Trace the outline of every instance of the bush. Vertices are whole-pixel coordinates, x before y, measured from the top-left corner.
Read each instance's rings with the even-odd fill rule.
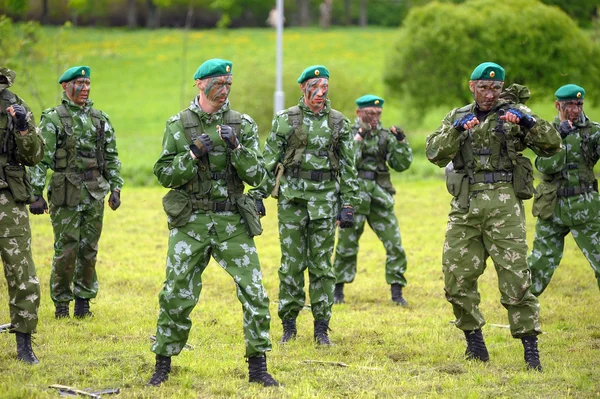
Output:
[[[527,85],[535,96],[550,97],[559,86],[569,83],[574,83],[591,88],[600,87],[600,51],[587,34],[579,29],[574,21],[556,7],[549,7],[535,0],[470,0],[462,4],[434,3],[412,9],[399,30],[394,46],[388,58],[384,76],[388,96],[400,98],[409,111],[423,111],[439,105],[455,106],[472,101],[471,93],[468,89],[468,81],[471,71],[481,62],[490,61],[500,63],[506,70],[506,86],[514,82]],[[599,97],[599,91],[590,90],[589,96],[593,101]]]

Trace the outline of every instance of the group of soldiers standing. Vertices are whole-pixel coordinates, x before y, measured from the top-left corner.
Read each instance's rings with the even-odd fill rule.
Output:
[[[228,98],[232,83],[232,62],[213,58],[201,65],[193,76],[199,93],[188,107],[167,120],[160,156],[153,169],[161,185],[171,190],[162,198],[169,229],[165,282],[160,294],[155,344],[156,365],[148,385],[159,386],[169,378],[172,357],[178,355],[186,344],[192,324],[190,314],[200,298],[203,272],[212,257],[235,280],[237,296],[242,306],[249,380],[267,386],[280,385],[268,372],[265,353],[271,350],[269,299],[263,284],[259,259],[253,237],[262,233],[260,217],[267,215],[263,201],[270,196],[277,199],[281,255],[278,315],[283,325],[282,345],[297,337],[296,320],[305,303],[304,272],[308,270],[308,289],[314,324],[313,336],[317,345],[330,345],[329,328],[333,305],[345,303],[344,287],[356,278],[358,243],[367,221],[386,250],[385,274],[394,304],[408,306],[403,294],[407,261],[394,208],[394,193],[389,170],[406,171],[412,162],[412,150],[401,127],[383,128],[381,121],[384,99],[371,94],[358,97],[355,123],[331,107],[328,96],[329,70],[320,64],[306,68],[297,79],[302,93],[297,105],[277,113],[262,152],[256,124],[250,116],[231,109]],[[467,359],[490,360],[480,327],[486,323],[479,309],[477,282],[491,256],[498,274],[501,302],[508,311],[512,336],[522,340],[527,367],[542,372],[537,343],[540,330],[538,296],[545,289],[561,259],[564,239],[570,230],[595,271],[600,286],[599,197],[593,167],[600,157],[600,125],[590,122],[583,112],[584,88],[570,84],[556,91],[558,116],[552,124],[540,119],[524,104],[530,95],[526,87],[514,85],[504,89],[504,68],[490,61],[475,68],[468,83],[475,102],[450,112],[436,131],[427,138],[426,155],[432,163],[446,168],[446,184],[452,200],[442,259],[446,297],[453,307],[457,327],[465,332]],[[17,336],[17,358],[30,364],[39,363],[31,347],[31,335],[36,329],[40,290],[31,253],[31,238],[26,203],[35,215],[49,211],[54,233],[54,250],[50,286],[57,319],[70,317],[70,302],[75,301],[74,317],[91,317],[90,301],[99,292],[95,266],[106,198],[111,209],[119,208],[122,181],[114,131],[106,114],[94,108],[89,98],[91,69],[81,65],[68,69],[58,80],[64,91],[61,104],[43,112],[38,130],[27,104],[9,90],[16,73],[0,67],[0,225],[3,230],[1,252],[9,289],[11,329]],[[538,218],[533,250],[527,259],[523,199],[534,197],[534,213]],[[544,180],[534,191],[532,163],[520,153],[529,146],[537,155],[535,163]],[[48,168],[53,170],[47,194],[49,206],[43,195]],[[338,244],[334,254],[335,231],[338,226]]]

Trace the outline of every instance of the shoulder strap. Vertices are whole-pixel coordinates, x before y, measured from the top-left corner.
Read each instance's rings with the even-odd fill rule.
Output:
[[[2,95],[1,97],[3,101],[3,108],[2,111],[5,111],[5,108],[6,108],[17,103],[17,100],[16,95],[9,90],[7,89],[6,89],[2,91]],[[5,107],[4,106],[5,104],[7,106]]]
[[[188,142],[191,143],[198,135],[202,134],[202,129],[200,126],[199,132],[197,129],[200,125],[200,121],[198,116],[194,112],[189,109],[186,109],[180,112],[180,116],[184,129],[184,133]]]
[[[240,139],[241,127],[242,119],[242,115],[240,112],[233,110],[229,110],[225,113],[223,118],[224,124],[228,125],[232,127],[237,138]]]
[[[90,112],[94,126],[96,129],[96,156],[97,160],[98,168],[101,174],[104,175],[106,170],[105,153],[104,155],[105,147],[104,143],[105,141],[105,136],[106,122],[102,115],[101,111],[91,108]]]
[[[57,135],[56,148],[63,148],[66,146],[67,136],[71,135],[72,131],[72,126],[73,124],[71,115],[64,104],[61,104],[53,108],[59,116],[59,119],[62,126]]]
[[[382,129],[379,133],[379,139],[377,156],[376,160],[377,166],[377,170],[383,171],[388,169],[386,163],[388,145],[387,141],[388,137],[388,129]]]
[[[328,117],[328,125],[332,132],[332,144],[334,148],[337,148],[339,141],[340,134],[343,127],[345,117],[342,113],[331,108]]]

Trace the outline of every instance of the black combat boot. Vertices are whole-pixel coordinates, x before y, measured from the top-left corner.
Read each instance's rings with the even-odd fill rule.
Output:
[[[56,302],[55,305],[55,318],[58,319],[65,318],[69,318],[69,302]]]
[[[282,344],[286,343],[289,341],[296,338],[297,332],[296,323],[296,319],[289,319],[285,320],[282,320],[283,328],[283,334],[279,344]]]
[[[402,286],[398,283],[394,283],[392,284],[391,285],[391,295],[392,301],[399,305],[403,306],[407,306],[408,305],[407,301],[403,298],[402,293]]]
[[[334,296],[334,304],[341,304],[345,303],[344,298],[344,293],[343,291],[344,287],[344,283],[336,283],[335,287]]]
[[[276,386],[280,385],[267,371],[266,355],[261,355],[255,356],[248,358],[249,382],[262,383],[265,387]]]
[[[75,300],[74,313],[74,317],[79,318],[92,317],[93,313],[90,310],[89,298],[77,298],[76,296]]]
[[[330,340],[328,336],[329,326],[328,328],[329,320],[314,320],[314,339],[318,345],[333,345]]]
[[[527,364],[527,368],[541,372],[543,371],[540,361],[538,347],[537,343],[538,341],[537,336],[533,335],[525,336],[521,338],[523,344],[524,350],[524,359]]]
[[[149,381],[146,385],[149,386],[159,386],[164,382],[168,380],[168,375],[171,370],[171,357],[156,354],[156,360],[155,371]]]
[[[31,342],[31,334],[29,333],[16,332],[17,352],[17,359],[25,362],[32,365],[39,364],[39,361],[35,355],[32,349]]]
[[[489,360],[489,356],[483,337],[481,329],[477,329],[472,331],[464,331],[467,343],[467,348],[465,353],[466,359],[471,360],[479,360],[483,362],[487,362]]]

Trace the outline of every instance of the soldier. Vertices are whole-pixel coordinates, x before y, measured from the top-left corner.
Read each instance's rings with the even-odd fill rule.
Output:
[[[447,166],[446,179],[448,191],[453,195],[442,258],[446,298],[452,305],[456,320],[456,327],[464,331],[467,342],[466,358],[486,362],[489,358],[481,330],[485,321],[479,309],[480,296],[477,287],[477,280],[484,271],[487,257],[491,256],[497,272],[502,305],[507,309],[512,337],[521,339],[524,347],[524,357],[528,367],[542,372],[537,345],[537,335],[541,333],[539,325],[539,304],[536,297],[530,292],[531,280],[526,260],[527,249],[525,221],[522,199],[532,198],[533,190],[532,164],[520,152],[529,146],[536,154],[550,156],[560,150],[560,136],[550,124],[534,115],[529,108],[522,104],[529,96],[528,89],[514,84],[501,96],[506,71],[498,64],[487,62],[476,67],[471,75],[469,86],[475,102],[453,110],[444,117],[442,124],[426,141],[426,153],[429,160],[440,167]]]
[[[536,167],[543,175],[543,180],[537,188],[533,208],[534,216],[538,216],[533,248],[528,260],[532,275],[532,293],[538,297],[547,287],[562,258],[564,246],[564,238],[570,232],[590,264],[600,287],[600,243],[597,239],[597,235],[600,230],[600,202],[597,183],[593,169],[600,156],[600,124],[590,121],[583,111],[585,91],[582,87],[570,83],[555,91],[555,106],[559,113],[552,123],[559,132],[563,142],[562,150],[553,156],[548,157],[538,156],[535,162]]]
[[[355,146],[351,136],[350,123],[340,112],[331,108],[328,92],[329,71],[325,66],[315,65],[305,69],[298,79],[303,95],[297,105],[280,112],[274,118],[271,131],[265,143],[265,164],[270,176],[253,195],[258,198],[265,198],[270,188],[272,197],[278,198],[278,214],[281,254],[281,265],[278,272],[280,281],[278,313],[283,325],[283,335],[280,342],[285,343],[297,336],[296,319],[305,302],[304,283],[304,272],[308,267],[311,308],[314,319],[314,340],[321,345],[331,345],[328,333],[334,294],[335,276],[331,261],[334,245],[336,221],[341,228],[352,227],[354,209],[358,204],[358,187],[354,159]]]
[[[405,251],[402,246],[400,231],[394,209],[394,198],[395,190],[391,182],[388,165],[399,173],[408,169],[412,161],[412,150],[401,128],[393,126],[388,130],[383,128],[380,123],[384,99],[373,95],[366,95],[357,99],[357,118],[353,127],[354,137],[360,147],[356,164],[360,189],[361,205],[355,210],[355,222],[353,228],[339,230],[334,262],[336,281],[334,299],[334,303],[344,303],[344,284],[353,282],[356,275],[357,265],[358,242],[364,230],[366,220],[383,244],[386,251],[385,271],[387,284],[391,284],[391,297],[394,302],[403,306],[408,306],[401,290],[407,283],[404,275],[407,263]]]
[[[262,283],[262,275],[253,236],[262,232],[254,199],[244,194],[244,183],[256,186],[264,179],[265,173],[262,155],[259,147],[258,128],[251,117],[230,109],[228,98],[232,83],[232,62],[220,59],[211,59],[201,64],[194,76],[199,93],[189,107],[168,120],[163,139],[163,150],[153,169],[161,185],[171,189],[163,199],[164,210],[167,214],[170,232],[167,257],[166,280],[159,296],[160,313],[158,318],[156,338],[151,350],[156,354],[156,367],[148,385],[157,386],[167,380],[171,367],[171,357],[178,355],[186,343],[192,323],[189,316],[198,301],[202,287],[202,276],[211,256],[232,276],[236,284],[236,294],[243,307],[243,324],[249,372],[249,382],[261,383],[265,386],[279,386],[278,382],[267,372],[265,352],[271,351],[269,299]]]
[[[75,299],[74,316],[80,318],[92,316],[89,301],[98,295],[98,283],[96,269],[98,246],[103,224],[104,198],[110,193],[108,204],[115,211],[120,205],[120,193],[123,183],[120,173],[121,164],[118,158],[115,133],[106,113],[93,108],[93,101],[89,99],[91,72],[89,66],[76,66],[65,71],[58,81],[64,90],[61,104],[43,111],[39,127],[46,142],[46,151],[42,162],[31,171],[35,201],[30,206],[31,213],[38,216],[48,211],[48,205],[43,196],[47,170],[52,168],[53,174],[47,191],[50,204],[50,216],[54,233],[54,254],[50,282],[51,297],[55,306],[55,315],[57,319],[69,317],[69,303]]]
[[[33,365],[39,363],[32,349],[31,342],[31,334],[36,332],[40,299],[40,287],[31,251],[31,234],[26,204],[32,201],[32,193],[25,165],[32,166],[40,162],[44,153],[44,142],[37,129],[29,107],[23,100],[8,89],[14,82],[17,73],[5,67],[0,67],[0,232],[0,252],[7,281],[11,322],[10,331],[16,334],[17,350],[17,359]]]

